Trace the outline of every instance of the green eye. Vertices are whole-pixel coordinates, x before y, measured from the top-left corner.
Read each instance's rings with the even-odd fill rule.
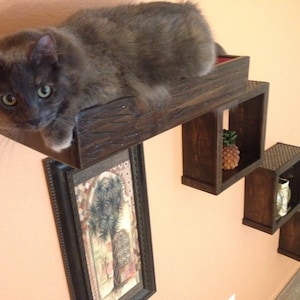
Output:
[[[16,97],[14,97],[14,96],[10,94],[6,94],[6,95],[1,96],[1,99],[3,103],[7,106],[12,106],[16,105],[17,101]]]
[[[52,88],[51,87],[47,85],[42,85],[44,86],[39,87],[38,92],[37,90],[38,95],[40,98],[44,98],[44,99],[49,97],[50,96],[52,92]]]

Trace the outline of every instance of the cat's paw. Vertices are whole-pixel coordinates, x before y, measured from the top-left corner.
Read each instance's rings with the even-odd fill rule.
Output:
[[[42,135],[45,145],[49,148],[56,152],[61,152],[61,151],[70,147],[73,139],[73,127],[67,126],[62,127],[57,124],[54,122],[48,126],[44,129],[42,131]]]
[[[59,153],[60,152],[65,149],[69,148],[71,146],[72,140],[72,136],[71,136],[66,139],[60,142],[61,143],[51,142],[47,141],[46,146],[54,151]]]
[[[167,86],[161,85],[150,86],[143,83],[139,83],[134,86],[137,94],[137,97],[146,103],[150,109],[160,109],[164,108],[167,104],[168,100],[170,100],[170,94],[168,89]]]

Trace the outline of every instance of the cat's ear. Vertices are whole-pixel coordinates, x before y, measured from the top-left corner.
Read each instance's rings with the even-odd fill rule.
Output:
[[[57,49],[56,44],[55,38],[49,33],[47,33],[40,37],[29,54],[29,60],[33,62],[38,65],[39,64],[44,61],[45,61],[52,64],[56,64],[58,61]]]

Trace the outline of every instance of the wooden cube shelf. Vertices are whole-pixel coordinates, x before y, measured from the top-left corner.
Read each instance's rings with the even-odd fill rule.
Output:
[[[294,259],[300,261],[300,212],[298,211],[282,226],[280,230],[279,245],[278,252],[289,257]]]
[[[214,194],[218,194],[240,179],[248,174],[261,164],[262,157],[264,150],[268,93],[269,85],[268,83],[253,81],[249,81],[247,88],[244,93],[238,94],[231,102],[219,106],[215,109],[198,117],[182,125],[183,147],[183,170],[182,183],[191,187],[196,188]],[[229,111],[229,129],[237,132],[238,137],[236,143],[240,150],[240,160],[239,165],[236,169],[226,171],[222,170],[223,125],[223,117],[225,109]]]
[[[300,147],[298,147],[281,143],[277,143],[266,151],[262,165],[247,176],[245,180],[245,200],[243,224],[247,225],[265,232],[272,234],[292,217],[300,207]],[[291,191],[291,196],[288,214],[280,218],[279,219],[277,212],[277,186],[279,182],[279,176],[288,179]]]

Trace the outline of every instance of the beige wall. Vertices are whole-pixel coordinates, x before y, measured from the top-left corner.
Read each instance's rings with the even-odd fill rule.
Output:
[[[178,127],[145,142],[145,149],[157,286],[158,292],[151,299],[158,300],[227,300],[234,292],[238,300],[271,300],[300,266],[298,262],[277,254],[278,232],[271,236],[242,225],[244,181],[240,181],[217,197],[181,185],[181,133]],[[0,179],[1,199],[0,222],[0,300],[68,300],[68,292],[41,161],[43,155],[0,137]],[[211,24],[217,40],[232,54],[251,56],[250,79],[270,81],[270,92],[266,143],[268,147],[279,141],[300,145],[299,97],[300,93],[299,75],[300,65],[298,57],[300,50],[300,2],[293,0],[229,0],[225,1],[211,0],[202,0],[201,5]],[[0,0],[0,36],[24,27],[54,24],[78,8],[90,6],[103,1],[68,0],[63,2],[52,0]]]

